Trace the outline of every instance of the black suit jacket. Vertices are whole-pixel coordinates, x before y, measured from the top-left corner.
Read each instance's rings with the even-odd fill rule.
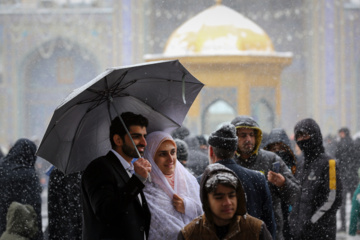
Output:
[[[107,155],[99,158],[91,162],[86,169],[82,177],[82,193],[83,215],[83,240],[114,239],[135,239],[144,240],[144,231],[148,237],[150,222],[150,214],[148,206],[142,190],[145,186],[135,174],[130,178],[128,174],[115,154],[110,151]],[[141,194],[143,204],[141,205],[137,194]]]

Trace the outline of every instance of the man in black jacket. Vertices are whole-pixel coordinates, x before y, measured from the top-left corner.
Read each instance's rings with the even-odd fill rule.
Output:
[[[260,146],[262,139],[262,132],[257,123],[254,119],[248,116],[238,116],[230,122],[236,127],[238,139],[237,152],[234,160],[240,165],[244,167],[262,172],[267,178],[270,190],[272,196],[273,208],[275,216],[277,230],[276,231],[276,239],[283,240],[283,215],[281,205],[281,201],[291,205],[295,200],[299,189],[299,183],[295,178],[281,158],[274,153],[261,149]]]
[[[301,191],[290,215],[290,226],[295,239],[307,240],[311,240],[315,239],[320,240],[336,240],[336,214],[337,210],[341,204],[342,196],[342,188],[338,171],[335,160],[325,154],[322,136],[319,125],[312,119],[304,119],[297,123],[294,129],[295,137],[296,142],[304,154],[304,164],[297,169],[297,173],[301,183]]]
[[[66,240],[70,239],[75,240],[82,240],[82,221],[81,192],[81,172],[73,173],[66,175],[56,168],[50,172],[48,188],[48,240]]]
[[[343,200],[340,209],[340,215],[341,225],[339,231],[346,231],[346,207],[347,193],[350,193],[350,199],[352,199],[353,194],[357,187],[359,180],[358,176],[359,162],[357,154],[355,150],[354,143],[350,135],[350,131],[347,127],[342,127],[338,132],[340,139],[336,146],[335,155],[336,160],[337,159],[338,163],[342,182],[347,183],[343,187],[343,192],[342,196]]]
[[[150,163],[145,158],[139,158],[136,162],[132,163],[132,159],[137,157],[136,151],[128,134],[120,121],[119,116],[112,121],[110,128],[110,139],[112,148],[107,155],[99,158],[91,162],[84,172],[82,178],[83,226],[83,240],[95,239],[127,239],[142,240],[147,239],[149,231],[150,219],[150,213],[142,189],[151,169]],[[120,114],[140,154],[143,154],[146,144],[145,137],[147,133],[146,128],[148,124],[147,119],[142,116],[128,112]]]

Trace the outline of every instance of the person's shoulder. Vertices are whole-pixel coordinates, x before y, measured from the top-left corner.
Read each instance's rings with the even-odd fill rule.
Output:
[[[316,161],[314,164],[318,170],[319,171],[327,175],[329,173],[329,169],[333,169],[336,173],[336,170],[339,170],[339,166],[338,161],[334,158],[324,153],[319,155]]]
[[[244,222],[247,226],[247,228],[251,231],[255,233],[260,233],[261,229],[261,228],[264,223],[263,221],[248,214],[247,213],[246,218],[242,218],[245,219],[241,222]]]
[[[261,148],[258,152],[258,158],[266,159],[270,159],[269,160],[277,158],[278,156],[274,153],[273,152],[262,149]]]
[[[334,158],[329,155],[325,153],[323,153],[319,155],[317,163],[318,162],[322,164],[327,165],[329,164],[329,161],[335,161],[336,164],[336,162],[335,158]]]
[[[266,168],[270,168],[272,163],[277,162],[283,162],[281,158],[276,154],[270,151],[264,150],[265,149],[260,149],[257,156],[256,161],[257,163]]]
[[[250,176],[251,178],[260,179],[264,178],[265,180],[264,174],[263,174],[259,171],[251,169],[246,169],[248,168],[241,167],[243,172]]]
[[[264,174],[263,174],[259,171],[251,169],[246,168],[238,164],[232,159],[231,161],[229,160],[225,163],[226,162],[221,162],[221,164],[222,164],[235,172],[241,180],[252,181],[252,182],[263,181],[267,182],[266,181]]]
[[[195,218],[190,222],[186,225],[185,224],[184,228],[187,227],[192,227],[189,225],[196,224],[201,224],[204,220],[203,215],[199,215],[201,216],[198,216]]]
[[[199,216],[194,219],[189,223],[182,228],[181,231],[183,234],[184,235],[191,236],[193,233],[195,231],[200,227],[203,225],[203,215]]]
[[[258,223],[263,223],[263,221],[259,219],[248,214],[246,214],[246,221],[254,222],[255,224],[255,222]]]
[[[240,179],[240,180],[244,180],[247,179],[252,176],[253,173],[252,172],[253,170],[248,169],[238,164],[232,159],[228,159],[224,160],[220,160],[219,162],[216,163],[219,163],[230,169],[236,173]]]
[[[93,164],[96,164],[103,163],[103,160],[105,160],[109,158],[109,154],[111,153],[112,154],[114,153],[110,152],[106,155],[104,155],[97,158],[92,161]]]
[[[245,171],[247,174],[255,176],[263,176],[263,175],[260,171],[246,168],[244,167],[242,167],[243,171]]]
[[[239,170],[243,171],[243,169],[246,169],[240,165],[236,163],[234,159],[223,159],[216,162],[217,163],[221,164],[230,169],[235,170]]]
[[[83,175],[86,175],[88,172],[97,171],[101,169],[105,168],[109,166],[108,162],[109,158],[109,154],[111,153],[110,151],[107,155],[101,156],[93,160],[89,163],[84,171]]]

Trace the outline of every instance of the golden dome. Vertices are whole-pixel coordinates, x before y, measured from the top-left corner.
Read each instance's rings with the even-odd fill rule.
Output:
[[[174,31],[168,40],[164,51],[164,55],[190,55],[194,54],[207,55],[219,54],[224,55],[230,55],[247,52],[274,52],[273,44],[271,40],[262,28],[250,20],[239,13],[221,4],[217,4],[201,12],[191,19],[187,21]]]

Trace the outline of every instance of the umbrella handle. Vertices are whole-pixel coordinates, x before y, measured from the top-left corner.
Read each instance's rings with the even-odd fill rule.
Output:
[[[132,164],[138,160],[138,158],[133,158],[131,162]]]

